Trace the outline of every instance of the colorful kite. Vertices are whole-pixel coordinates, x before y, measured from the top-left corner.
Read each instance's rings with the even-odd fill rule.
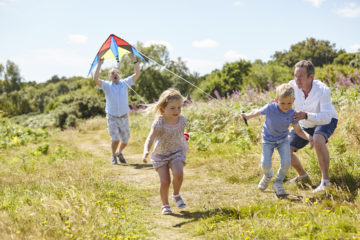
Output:
[[[118,63],[122,57],[127,54],[132,53],[140,58],[145,61],[146,61],[142,55],[132,46],[124,40],[118,37],[113,34],[111,34],[104,43],[101,47],[96,56],[91,66],[89,73],[90,74],[93,69],[98,63],[98,58],[100,55],[101,59],[111,59],[116,60]]]

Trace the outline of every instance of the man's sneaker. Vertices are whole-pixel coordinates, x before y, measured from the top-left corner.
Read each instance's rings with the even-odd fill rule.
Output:
[[[264,175],[260,182],[259,181],[258,188],[263,191],[268,187],[268,186],[271,180],[271,178],[269,178]]]
[[[112,156],[111,162],[113,165],[117,165],[117,160],[116,156]]]
[[[118,154],[117,157],[118,157],[120,162],[124,164],[126,164],[126,161],[122,153]]]
[[[321,182],[319,186],[312,191],[314,193],[318,193],[322,192],[326,190],[330,183],[327,183],[327,184],[323,182]]]
[[[272,187],[278,197],[279,196],[287,195],[287,194],[284,189],[282,183],[273,183]]]
[[[295,177],[290,180],[289,179],[289,183],[294,183],[298,185],[299,187],[306,188],[310,188],[312,187],[312,183],[308,174],[307,173],[304,175],[299,176],[301,175],[299,175]]]

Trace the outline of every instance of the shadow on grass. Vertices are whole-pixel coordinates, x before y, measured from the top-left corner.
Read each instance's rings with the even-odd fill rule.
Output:
[[[144,168],[153,169],[153,165],[151,164],[127,164],[127,165],[135,168],[136,169],[142,169]]]
[[[334,176],[332,176],[330,181],[333,185],[332,191],[330,188],[330,194],[326,193],[326,197],[330,197],[333,199],[342,201],[344,200],[350,202],[354,202],[357,197],[359,192],[360,186],[360,176],[354,176],[346,171],[340,175]]]
[[[202,219],[205,219],[219,215],[225,216],[233,218],[233,214],[238,215],[240,214],[235,209],[229,208],[218,208],[220,209],[215,209],[204,211],[197,211],[193,212],[187,211],[181,211],[181,214],[178,214],[174,213],[170,215],[180,218],[187,219],[187,221],[184,221],[177,224],[173,225],[173,227],[177,227],[179,228],[186,224],[196,222]]]

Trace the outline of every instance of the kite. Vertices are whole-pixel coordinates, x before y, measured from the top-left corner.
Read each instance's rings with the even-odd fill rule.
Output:
[[[125,55],[131,53],[143,60],[146,61],[142,55],[132,46],[124,40],[118,37],[113,34],[111,34],[103,44],[97,54],[91,66],[90,70],[88,74],[90,74],[93,69],[98,63],[98,56],[102,59],[111,59],[115,60],[119,63],[121,58]]]

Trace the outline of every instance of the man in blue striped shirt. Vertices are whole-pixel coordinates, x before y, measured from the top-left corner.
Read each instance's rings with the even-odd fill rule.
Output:
[[[122,152],[127,145],[130,135],[128,115],[130,109],[128,105],[128,88],[134,84],[141,74],[138,62],[133,54],[128,54],[134,65],[134,74],[124,79],[120,79],[120,75],[117,69],[114,68],[109,71],[109,78],[112,82],[101,80],[99,80],[99,73],[104,60],[99,58],[98,65],[93,78],[96,85],[105,92],[106,102],[106,106],[105,110],[107,115],[108,125],[108,130],[112,141],[111,146],[112,152],[112,156],[111,160],[112,164],[117,164],[117,156],[122,164],[126,162]],[[118,145],[119,147],[118,151],[117,151]]]

